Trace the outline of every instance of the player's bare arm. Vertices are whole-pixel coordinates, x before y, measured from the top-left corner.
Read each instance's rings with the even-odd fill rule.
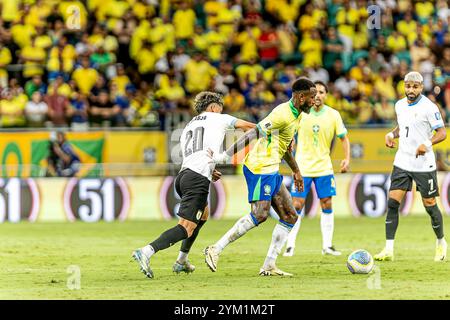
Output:
[[[349,139],[347,135],[343,136],[345,137],[340,138],[343,148],[345,157],[341,162],[340,167],[340,171],[341,173],[345,173],[348,171],[350,162],[350,144]]]
[[[395,147],[395,143],[394,139],[395,139],[399,137],[399,129],[398,124],[392,131],[387,134],[386,134],[385,138],[385,142],[386,146],[390,148],[394,148]]]
[[[304,188],[303,182],[303,178],[298,167],[298,165],[294,157],[291,152],[290,153],[289,150],[284,154],[283,158],[289,166],[293,172],[294,182],[297,189],[301,192],[303,192],[303,186]]]
[[[258,131],[256,127],[252,127],[254,128],[250,129],[243,135],[232,145],[224,152],[221,154],[217,155],[213,155],[212,151],[208,150],[209,155],[213,158],[214,162],[219,163],[224,163],[228,162],[231,157],[236,153],[243,149],[244,148],[254,139],[258,137]]]
[[[424,155],[429,149],[433,145],[437,144],[445,140],[446,138],[446,131],[445,127],[442,127],[437,129],[435,134],[432,138],[431,140],[426,141],[420,145],[416,151],[416,157]]]
[[[246,132],[250,130],[255,128],[256,126],[256,124],[254,123],[239,119],[238,119],[235,124],[235,129],[240,129]]]

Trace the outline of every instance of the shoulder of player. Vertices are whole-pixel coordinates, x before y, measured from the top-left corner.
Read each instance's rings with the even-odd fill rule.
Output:
[[[431,108],[434,109],[439,107],[432,101],[427,97],[426,96],[422,96],[421,101],[422,99],[421,103],[422,103],[428,107],[429,108]]]
[[[401,99],[396,102],[394,106],[395,108],[403,106],[407,106],[408,105],[407,98],[405,97]]]
[[[328,105],[324,104],[325,111],[334,115],[340,115],[339,111]]]

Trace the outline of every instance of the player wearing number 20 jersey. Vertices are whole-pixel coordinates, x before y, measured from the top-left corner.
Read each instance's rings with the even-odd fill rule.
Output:
[[[133,252],[133,257],[139,264],[142,272],[149,278],[153,278],[153,273],[149,265],[150,259],[156,252],[167,248],[179,241],[183,240],[178,258],[173,267],[173,272],[193,272],[196,268],[188,262],[187,257],[191,247],[195,240],[201,227],[206,221],[208,217],[207,200],[211,181],[220,178],[220,173],[215,170],[215,165],[211,158],[210,151],[219,153],[227,129],[236,128],[246,131],[254,128],[255,124],[244,121],[228,115],[221,114],[223,107],[223,100],[221,95],[213,92],[202,92],[197,95],[194,102],[195,108],[199,115],[193,118],[183,130],[180,141],[181,151],[183,158],[181,169],[175,180],[175,189],[181,199],[178,215],[180,219],[177,225],[161,234],[159,238],[148,245]]]
[[[446,130],[438,107],[429,99],[422,95],[423,85],[423,78],[419,72],[410,72],[404,77],[406,97],[397,102],[395,106],[398,125],[394,130],[386,135],[385,142],[388,147],[394,148],[394,138],[399,138],[399,147],[395,157],[393,170],[391,176],[391,184],[389,193],[388,208],[386,219],[386,246],[380,253],[374,256],[375,260],[385,261],[394,259],[394,239],[398,224],[399,210],[400,204],[406,192],[412,190],[412,182],[414,181],[422,197],[422,201],[427,212],[431,218],[431,223],[437,239],[435,257],[435,261],[443,261],[446,257],[447,246],[444,236],[443,221],[441,212],[437,205],[435,197],[439,196],[435,157],[432,146],[446,139]]]

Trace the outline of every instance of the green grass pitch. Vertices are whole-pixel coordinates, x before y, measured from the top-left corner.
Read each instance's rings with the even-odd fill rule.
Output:
[[[396,243],[396,261],[376,263],[380,270],[369,275],[353,275],[346,269],[346,259],[349,253],[356,249],[365,249],[374,255],[384,246],[384,219],[356,218],[336,218],[334,244],[344,252],[341,257],[321,256],[320,219],[304,219],[297,241],[297,252],[292,258],[279,256],[278,265],[281,269],[296,274],[293,278],[267,277],[257,276],[266,254],[275,220],[270,219],[225,249],[219,261],[218,272],[212,273],[206,266],[201,252],[204,247],[214,242],[232,226],[233,220],[209,221],[203,228],[192,249],[190,260],[197,268],[193,274],[172,274],[171,267],[178,254],[179,244],[157,254],[151,262],[156,279],[147,279],[139,272],[137,263],[129,261],[132,250],[153,240],[164,230],[172,226],[176,222],[142,221],[88,224],[79,222],[73,223],[40,223],[0,224],[0,299],[241,299],[450,299],[449,262],[437,263],[433,261],[435,245],[435,240],[428,216],[401,218]],[[80,290],[70,290],[67,286],[68,279],[74,275],[67,272],[70,265],[78,266],[80,271]]]

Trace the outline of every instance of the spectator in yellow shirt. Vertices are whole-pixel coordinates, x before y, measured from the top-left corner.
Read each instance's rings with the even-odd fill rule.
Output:
[[[20,53],[20,61],[24,63],[23,74],[24,78],[30,78],[36,75],[43,75],[44,71],[44,65],[46,57],[46,53],[44,49],[36,46],[35,37],[32,37],[30,45],[23,48]]]
[[[35,35],[36,33],[35,27],[31,25],[25,24],[23,15],[20,19],[20,20],[14,23],[10,30],[11,32],[12,38],[15,43],[21,48],[30,45],[31,41],[31,37]]]
[[[410,34],[410,33],[415,31],[417,27],[417,23],[413,18],[411,12],[407,12],[402,20],[398,21],[397,25],[397,29],[400,34],[406,37]]]
[[[132,84],[128,76],[126,75],[124,65],[120,63],[116,65],[116,69],[117,75],[111,79],[111,82],[116,84],[117,88],[117,94],[120,95],[125,96],[126,92],[126,88],[128,84]]]
[[[261,30],[256,27],[246,26],[244,30],[239,33],[235,39],[235,44],[240,46],[240,62],[244,63],[249,61],[250,59],[258,57],[258,49],[257,40],[261,34]]]
[[[305,35],[301,42],[300,41],[299,50],[303,56],[303,67],[308,68],[306,67],[311,67],[316,64],[318,65],[322,65],[322,52],[323,44],[318,30],[314,29],[309,34],[309,36]]]
[[[172,20],[175,30],[175,35],[177,40],[186,40],[190,38],[194,35],[194,28],[196,20],[196,15],[193,9],[191,4],[186,1],[181,1],[179,8],[175,12],[173,16]]]
[[[20,5],[22,1],[20,0],[0,0],[1,9],[1,16],[2,20],[6,23],[5,27],[9,27],[11,23],[18,20],[20,16]]]
[[[315,27],[314,23],[313,14],[314,8],[312,4],[308,4],[305,8],[305,12],[300,18],[298,24],[298,29],[303,33],[307,32],[311,30]]]
[[[239,83],[242,90],[246,89],[250,86],[254,84],[260,79],[262,79],[263,75],[264,69],[261,65],[257,63],[257,59],[252,57],[247,64],[243,64],[239,65],[236,69],[236,73],[238,77]]]
[[[417,1],[415,5],[415,12],[417,13],[419,20],[421,23],[425,23],[430,19],[434,12],[434,3],[430,1]]]
[[[238,88],[234,87],[232,87],[229,92],[224,98],[224,106],[227,113],[232,113],[230,114],[236,113],[242,111],[244,111],[245,107],[245,97],[239,92]]]
[[[390,73],[387,69],[383,68],[379,71],[379,75],[375,81],[374,87],[380,95],[380,96],[385,98],[389,100],[395,100],[396,98],[396,91],[394,87],[393,79]]]
[[[214,77],[217,73],[217,70],[208,62],[204,58],[202,52],[198,51],[194,53],[193,57],[190,61],[186,63],[185,68],[185,75],[186,81],[185,86],[189,93],[193,95],[210,87],[212,81]]]
[[[78,68],[73,72],[72,77],[76,84],[82,94],[87,95],[91,92],[90,91],[96,82],[98,77],[98,72],[94,69],[90,67],[89,56],[84,56],[81,61],[81,67]]]
[[[43,26],[39,25],[35,27],[36,31],[36,46],[42,48],[47,51],[52,45],[52,40],[48,34],[47,35],[46,30]]]
[[[64,73],[68,76],[72,72],[77,54],[75,49],[72,45],[67,43],[67,38],[68,37],[64,36],[59,39],[57,46],[55,46],[50,50],[49,57],[47,64],[48,75],[49,81],[54,80],[60,73]]]
[[[405,38],[400,34],[396,31],[395,31],[390,35],[388,36],[386,44],[387,44],[387,47],[395,53],[406,50],[407,44]]]
[[[4,46],[2,42],[0,40],[0,87],[3,88],[7,87],[8,81],[8,73],[6,69],[6,66],[10,64],[12,60],[11,52],[8,48]]]
[[[20,127],[24,126],[26,122],[24,110],[25,106],[24,104],[19,102],[13,95],[12,91],[9,89],[5,89],[2,93],[2,97],[0,101],[0,111],[1,121],[2,127]]]
[[[153,45],[149,42],[144,42],[142,47],[137,54],[135,60],[138,66],[138,70],[142,78],[143,79],[150,83],[153,82],[154,77],[154,73],[156,61],[156,57],[153,51]]]

